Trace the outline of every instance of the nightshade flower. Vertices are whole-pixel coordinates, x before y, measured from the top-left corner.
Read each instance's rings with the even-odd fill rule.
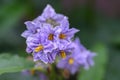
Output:
[[[75,49],[74,49],[73,53],[78,54],[78,56],[80,56],[79,62],[81,66],[82,65],[85,69],[89,69],[89,67],[94,65],[94,63],[93,58],[97,55],[93,52],[91,52],[91,51],[86,49],[80,42],[79,38],[76,38],[74,42],[72,43],[75,45]]]
[[[55,61],[57,53],[57,50],[53,50],[52,52],[47,54],[48,59],[49,63],[53,63]]]
[[[61,42],[67,41],[71,41],[71,38],[73,38],[75,33],[79,32],[79,30],[75,28],[73,28],[69,29],[69,22],[65,20],[64,19],[61,23],[60,28],[58,34],[58,40]]]
[[[59,26],[54,27],[54,28],[50,26],[53,26],[49,24],[45,24],[44,27],[41,28],[41,32],[45,33],[46,35],[46,39],[47,39],[54,42],[58,43],[67,42],[71,41],[71,39],[74,35],[75,33],[79,31],[79,30],[74,28],[70,29],[69,28],[69,22],[67,20],[64,19],[61,21],[61,25]]]
[[[72,45],[74,45],[74,50],[73,50],[71,55],[67,56],[66,58],[59,61],[57,65],[58,68],[65,69],[69,70],[71,74],[73,74],[78,71],[78,69],[81,67],[85,67],[83,68],[87,69],[90,67],[88,66],[93,66],[94,64],[93,60],[92,59],[95,55],[95,53],[93,53],[85,49],[80,43],[78,37],[73,43]]]
[[[29,37],[29,36],[37,33],[38,32],[39,32],[41,25],[40,23],[36,23],[32,21],[26,21],[25,24],[27,28],[28,29],[24,31],[21,35],[21,36],[25,38]]]
[[[62,69],[66,69],[70,71],[69,72],[72,74],[76,74],[74,73],[77,72],[80,66],[80,64],[78,62],[79,58],[78,55],[77,55],[73,53],[73,54],[70,55],[63,59],[58,62],[57,67]]]
[[[57,35],[57,34],[59,30],[59,26],[58,26],[54,28],[50,26],[52,25],[48,24],[44,24],[44,27],[41,28],[41,32],[45,34],[45,38],[50,41],[54,42],[58,40],[56,40],[57,38],[56,39]]]
[[[42,15],[36,18],[35,21],[40,21],[42,23],[48,23],[52,25],[53,25],[53,27],[60,25],[60,23],[63,19],[67,20],[68,18],[65,16],[61,14],[57,14],[54,9],[53,9],[51,5],[48,4],[43,11]]]
[[[65,58],[69,55],[70,55],[72,51],[74,48],[71,43],[72,42],[67,42],[63,44],[60,43],[56,45],[58,45],[58,50],[59,48],[58,52],[58,56],[62,57],[60,58]]]
[[[48,55],[49,54],[51,54],[49,53],[54,54],[52,53],[50,53],[54,50],[54,46],[53,43],[44,38],[44,34],[43,34],[39,32],[39,33],[36,34],[28,37],[26,41],[27,45],[27,49],[28,47],[30,51],[27,52],[32,52],[33,53],[34,61],[36,61],[40,60],[44,62],[44,63],[48,63],[49,62]]]

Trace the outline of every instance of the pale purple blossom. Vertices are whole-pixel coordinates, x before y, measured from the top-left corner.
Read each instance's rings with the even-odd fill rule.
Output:
[[[26,21],[25,23],[27,30],[24,31],[21,35],[21,36],[25,38],[29,37],[29,36],[37,33],[38,32],[39,32],[41,25],[40,23],[36,23],[32,21]]]
[[[59,42],[60,42],[69,41],[67,42],[71,41],[71,38],[73,38],[75,34],[75,33],[79,32],[79,30],[75,28],[69,28],[69,22],[65,20],[64,19],[61,23],[58,33],[57,37],[58,35],[57,39],[58,37]]]
[[[67,69],[71,74],[75,74],[79,69],[80,65],[81,66],[78,62],[79,58],[78,55],[72,54],[63,59],[58,62],[57,67],[63,69]],[[70,61],[71,61],[71,62],[70,63]]]
[[[48,4],[43,11],[44,12],[40,15],[42,16],[37,17],[34,21],[38,21],[42,23],[48,23],[54,26],[54,27],[60,25],[60,24],[63,19],[67,20],[69,19],[65,16],[61,14],[56,13],[52,6]]]
[[[86,49],[80,42],[79,38],[76,38],[74,42],[72,43],[75,45],[75,49],[74,49],[73,53],[77,54],[79,54],[77,55],[81,57],[79,61],[79,62],[85,69],[89,69],[89,67],[94,65],[94,63],[93,58],[97,55],[93,52],[91,52],[91,51]]]
[[[70,53],[74,50],[74,46],[72,46],[72,42],[67,42],[63,43],[59,43],[57,44],[58,50],[58,51],[57,55],[61,57],[62,58],[66,58],[66,56],[72,54]]]
[[[59,61],[57,65],[58,68],[65,69],[69,70],[71,74],[73,74],[78,71],[80,67],[84,67],[85,69],[89,69],[89,67],[94,65],[93,58],[95,55],[95,53],[91,52],[85,48],[84,48],[82,44],[80,44],[80,42],[78,38],[76,38],[72,45],[74,46],[74,50],[73,50],[71,55],[67,56],[66,58]]]
[[[46,63],[48,63],[49,62],[48,55],[50,53],[54,50],[54,46],[52,42],[51,42],[46,39],[45,40],[44,34],[43,34],[39,32],[39,33],[36,34],[28,37],[26,41],[27,45],[28,52],[27,50],[28,53],[31,52],[33,53],[34,61],[36,61],[40,60]]]
[[[54,42],[58,41],[57,40],[57,35],[59,30],[59,26],[58,26],[54,28],[49,24],[44,24],[44,27],[41,28],[41,32],[46,35],[43,36],[48,40]]]

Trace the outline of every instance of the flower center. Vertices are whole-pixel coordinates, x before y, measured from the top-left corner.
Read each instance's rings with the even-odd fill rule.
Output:
[[[69,58],[68,62],[69,64],[73,64],[74,63],[74,59],[73,58]]]
[[[50,18],[48,19],[46,19],[46,23],[48,23],[52,25],[53,25],[53,27],[60,25],[60,24],[55,21],[54,19]]]
[[[65,39],[66,37],[66,35],[62,33],[60,34],[59,35],[60,40],[61,39]]]
[[[54,35],[53,34],[49,34],[48,39],[49,40],[53,40],[54,39]]]
[[[39,52],[39,51],[43,50],[44,47],[41,45],[39,45],[39,46],[35,48],[35,52]]]
[[[66,54],[65,51],[61,50],[60,53],[60,54],[62,58],[66,58]]]

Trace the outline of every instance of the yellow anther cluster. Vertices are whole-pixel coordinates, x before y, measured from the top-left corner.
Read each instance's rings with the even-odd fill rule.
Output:
[[[73,58],[69,58],[68,62],[69,64],[73,64],[74,63],[74,59]]]
[[[66,54],[65,51],[61,50],[60,53],[60,54],[62,58],[66,58]]]
[[[48,39],[49,40],[53,40],[54,39],[54,35],[53,34],[49,34]]]
[[[60,40],[61,39],[65,39],[66,37],[66,35],[62,33],[60,34],[59,35]]]
[[[35,52],[39,52],[39,51],[43,50],[44,47],[41,45],[39,45],[39,46],[35,48]]]

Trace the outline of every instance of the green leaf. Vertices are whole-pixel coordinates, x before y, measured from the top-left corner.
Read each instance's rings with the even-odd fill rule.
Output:
[[[12,55],[4,53],[5,54],[0,54],[0,74],[11,72],[16,72],[21,71],[26,69],[30,69],[33,68],[34,64],[33,62],[29,61],[22,57],[20,57],[17,55]]]
[[[106,46],[103,44],[98,44],[93,47],[93,51],[96,52],[97,55],[94,60],[95,61],[95,65],[88,70],[81,71],[81,72],[78,76],[78,80],[103,80],[104,77],[106,64],[108,60],[108,57],[107,52],[108,54]]]
[[[40,80],[40,78],[35,76],[29,75],[31,74],[24,74],[21,72],[17,73],[19,72],[15,73],[9,73],[0,75],[0,80]]]

